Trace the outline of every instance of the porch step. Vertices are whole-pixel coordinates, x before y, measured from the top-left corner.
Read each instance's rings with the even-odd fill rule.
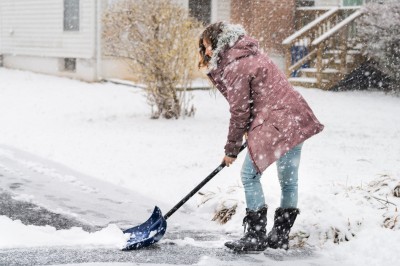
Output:
[[[338,55],[342,53],[342,50],[328,50],[323,53],[325,54]],[[362,53],[361,50],[357,49],[350,49],[345,52],[348,54],[360,54]]]
[[[322,52],[325,54],[332,54],[330,55],[334,54],[332,55],[340,54],[343,52],[340,50],[329,50]]]
[[[292,77],[288,79],[290,83],[291,82],[295,82],[310,83],[316,83],[317,81],[317,79],[316,78],[300,77]]]
[[[350,56],[350,54],[355,55],[361,55],[362,53],[362,51],[357,49],[353,49],[355,50],[348,50],[347,52]]]
[[[326,74],[330,74],[339,73],[340,71],[336,69],[332,68],[327,68],[323,70],[322,73]],[[303,68],[299,70],[302,72],[309,73],[317,73],[317,69],[315,68]]]
[[[291,77],[287,80],[294,86],[303,86],[309,88],[317,88],[317,80],[316,78],[304,77]],[[322,83],[327,83],[330,81],[323,78]]]

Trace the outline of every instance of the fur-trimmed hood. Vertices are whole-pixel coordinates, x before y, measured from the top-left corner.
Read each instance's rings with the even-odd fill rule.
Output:
[[[246,36],[246,32],[242,26],[233,24],[224,23],[222,27],[222,32],[218,38],[217,48],[213,51],[213,55],[211,57],[210,63],[208,68],[210,72],[217,69],[218,67],[225,66],[231,62],[242,57],[256,54],[258,50],[258,42],[254,39]]]
[[[233,24],[224,23],[222,29],[222,33],[219,35],[216,49],[213,52],[213,54],[210,60],[209,67],[209,71],[216,69],[221,62],[226,60],[225,55],[227,50],[228,50],[234,46],[236,47],[238,45],[235,45],[241,37],[246,35],[246,32],[242,26]],[[250,49],[250,47],[243,47],[244,46],[249,46],[246,44],[241,45],[242,47],[237,47],[240,49],[250,51],[251,49],[254,54],[254,48],[258,49],[258,45],[256,41],[252,39],[253,43],[250,46],[254,47]]]

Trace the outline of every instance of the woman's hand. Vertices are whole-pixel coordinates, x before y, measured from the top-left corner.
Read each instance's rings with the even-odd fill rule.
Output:
[[[237,158],[230,157],[225,155],[223,159],[223,160],[222,164],[223,162],[228,168],[236,159]]]

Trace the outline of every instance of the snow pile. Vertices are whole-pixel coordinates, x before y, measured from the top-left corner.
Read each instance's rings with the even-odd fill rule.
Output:
[[[19,220],[13,221],[7,217],[3,216],[0,216],[0,248],[40,247],[46,246],[50,247],[59,246],[76,246],[97,247],[99,246],[120,249],[124,247],[129,236],[124,234],[116,225],[111,225],[99,231],[91,233],[83,231],[82,229],[77,227],[67,230],[57,230],[53,227],[49,226],[42,226],[24,225]]]

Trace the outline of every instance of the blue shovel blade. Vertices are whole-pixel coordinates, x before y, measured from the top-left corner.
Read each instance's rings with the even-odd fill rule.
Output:
[[[127,243],[123,250],[134,250],[149,246],[157,242],[162,238],[166,231],[167,225],[166,221],[162,215],[161,210],[156,206],[150,218],[144,223],[140,225],[124,230],[123,233],[130,233],[130,238]]]

